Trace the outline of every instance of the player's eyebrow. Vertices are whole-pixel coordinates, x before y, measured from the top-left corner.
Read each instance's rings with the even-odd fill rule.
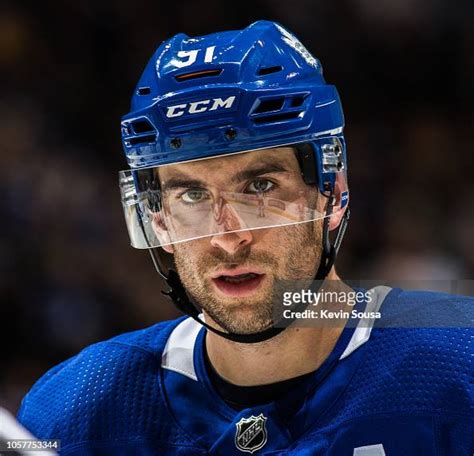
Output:
[[[289,170],[283,166],[279,164],[272,163],[264,164],[259,163],[258,166],[240,171],[235,174],[231,179],[232,182],[236,183],[254,178],[263,175],[272,173],[285,172],[289,172]]]
[[[206,183],[198,179],[182,177],[173,177],[161,184],[162,191],[163,193],[169,190],[179,188],[186,188],[205,187]]]
[[[242,170],[233,175],[230,180],[232,183],[236,183],[251,179],[266,174],[282,172],[288,172],[289,170],[280,164],[270,163],[263,163],[259,162],[257,166]],[[186,174],[180,174],[169,179],[162,183],[161,188],[163,193],[172,189],[181,188],[204,188],[208,186],[209,182],[187,176]]]

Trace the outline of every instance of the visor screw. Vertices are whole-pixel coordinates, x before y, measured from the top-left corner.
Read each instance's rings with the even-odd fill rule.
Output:
[[[181,140],[179,138],[175,138],[170,141],[171,148],[177,149],[181,147]]]
[[[237,135],[237,133],[235,129],[231,128],[225,132],[225,136],[227,140],[234,140]]]

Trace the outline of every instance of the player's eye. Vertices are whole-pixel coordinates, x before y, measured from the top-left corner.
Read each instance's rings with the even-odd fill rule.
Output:
[[[204,201],[210,198],[208,192],[202,189],[197,188],[193,188],[185,191],[179,195],[179,197],[184,203],[189,204],[196,204]]]
[[[267,192],[271,190],[275,187],[275,183],[267,179],[258,179],[253,181],[248,185],[246,189],[248,192],[255,193],[263,193]]]

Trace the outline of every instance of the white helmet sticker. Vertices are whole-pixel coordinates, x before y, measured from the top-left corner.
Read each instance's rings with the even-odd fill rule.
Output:
[[[278,28],[282,34],[282,39],[291,47],[300,54],[309,65],[315,68],[319,68],[319,61],[314,57],[311,54],[299,40],[292,34],[281,26],[277,24]]]

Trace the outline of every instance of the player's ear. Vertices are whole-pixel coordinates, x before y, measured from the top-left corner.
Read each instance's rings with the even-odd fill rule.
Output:
[[[335,193],[336,201],[329,222],[329,230],[333,230],[337,228],[340,224],[343,216],[348,207],[349,197],[349,193],[347,187],[345,176],[342,173],[337,175],[335,186]]]
[[[174,250],[170,239],[169,232],[164,219],[161,212],[152,212],[152,224],[153,230],[160,243],[164,251],[168,253],[173,254]]]
[[[174,249],[172,244],[167,244],[169,245],[162,246],[163,250],[166,252],[170,254],[173,254],[174,253]]]

